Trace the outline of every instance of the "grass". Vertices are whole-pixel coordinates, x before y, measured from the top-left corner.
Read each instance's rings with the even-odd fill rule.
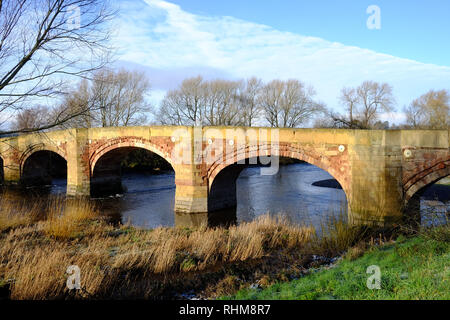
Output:
[[[316,237],[312,243],[312,251],[328,257],[333,257],[341,254],[367,236],[369,229],[363,227],[349,226],[347,222],[346,223],[345,211],[341,211],[340,215],[336,216],[330,216],[325,222],[321,223],[320,232],[316,232]]]
[[[287,299],[291,300],[328,299],[368,299],[372,300],[385,299],[450,299],[450,242],[435,240],[433,236],[429,237],[421,235],[413,238],[407,238],[400,236],[395,243],[387,244],[380,246],[371,246],[366,253],[362,254],[360,249],[351,250],[335,268],[318,270],[299,279],[285,283],[277,283],[262,290],[244,289],[225,299]],[[381,289],[369,290],[366,285],[367,280],[370,275],[366,273],[368,267],[373,265],[379,266],[381,271]]]
[[[149,299],[174,298],[185,292],[192,291],[204,298],[231,296],[235,298],[315,298],[357,298],[438,297],[442,291],[440,279],[448,276],[448,227],[425,230],[414,240],[399,239],[396,245],[378,246],[392,241],[371,229],[348,227],[343,216],[329,219],[318,231],[311,227],[294,225],[281,216],[276,217],[265,215],[251,222],[225,228],[158,228],[151,230],[142,230],[126,225],[115,226],[108,224],[91,202],[81,199],[56,198],[44,204],[37,201],[24,202],[4,196],[0,200],[0,295],[7,289],[10,299],[100,299],[145,298]],[[383,290],[365,291],[366,267],[375,263],[383,269]],[[81,268],[81,291],[71,291],[66,288],[67,268],[75,264]],[[316,268],[345,253],[345,259],[334,269],[305,276],[311,268]],[[266,289],[261,291],[244,289],[255,283]],[[421,289],[420,275],[429,275],[429,279]],[[406,273],[408,278],[398,280]],[[294,278],[301,278],[290,282]]]
[[[0,280],[4,282],[8,280],[11,284],[10,295],[11,299],[58,299],[70,297],[72,293],[66,288],[67,266],[76,265],[80,267],[83,288],[82,295],[76,298],[125,298],[137,297],[156,298],[171,289],[168,283],[186,281],[186,275],[192,275],[195,283],[197,273],[212,274],[216,272],[223,273],[222,268],[227,265],[258,261],[279,250],[287,250],[303,248],[314,236],[314,229],[292,225],[282,218],[263,216],[253,222],[227,228],[203,228],[197,229],[175,228],[159,228],[152,230],[141,230],[126,226],[114,227],[99,219],[93,219],[97,214],[92,206],[78,202],[58,201],[50,203],[47,219],[10,228],[0,234]],[[203,285],[207,285],[207,280],[203,279]]]
[[[39,209],[40,205],[39,201],[33,202],[31,203],[17,197],[13,197],[7,193],[3,193],[0,198],[0,232],[5,232],[11,229],[16,228],[22,226],[26,226],[38,220],[39,213]]]
[[[99,214],[92,204],[91,202],[81,199],[67,199],[58,197],[49,201],[46,212],[47,212],[46,222],[44,224],[43,229],[48,236],[61,239],[67,239],[76,237],[77,233],[82,232],[83,222],[86,221],[93,220],[99,216]]]
[[[20,197],[12,196],[5,192],[0,199],[0,232],[3,233],[16,228],[29,226],[41,221],[45,221],[43,228],[48,236],[63,239],[74,237],[76,233],[80,231],[82,227],[80,223],[87,220],[96,219],[99,215],[98,211],[93,207],[92,203],[83,199],[71,199],[63,197],[54,197],[47,201],[39,199],[28,200]]]

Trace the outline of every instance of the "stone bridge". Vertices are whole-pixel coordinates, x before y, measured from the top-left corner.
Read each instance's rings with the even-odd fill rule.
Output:
[[[286,129],[227,127],[144,126],[136,127],[73,129],[24,135],[0,139],[0,154],[3,165],[3,177],[5,184],[18,184],[24,180],[27,172],[34,172],[28,167],[32,159],[43,153],[52,154],[67,166],[67,194],[73,196],[90,196],[97,175],[120,167],[120,162],[128,152],[137,148],[144,149],[161,156],[171,165],[175,173],[176,194],[175,199],[175,211],[187,213],[205,213],[236,206],[236,179],[243,168],[252,163],[263,163],[268,174],[276,168],[278,156],[305,161],[326,171],[340,183],[347,197],[349,218],[356,223],[388,224],[400,221],[408,211],[408,207],[423,188],[450,174],[449,130],[356,130],[334,129]]]

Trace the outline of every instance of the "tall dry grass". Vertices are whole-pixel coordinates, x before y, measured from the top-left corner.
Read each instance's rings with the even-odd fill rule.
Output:
[[[274,249],[281,248],[287,249],[302,246],[313,238],[314,232],[313,228],[298,227],[290,224],[283,218],[264,215],[252,222],[230,227],[228,229],[222,228],[202,228],[195,230],[189,230],[177,228],[158,228],[151,232],[139,231],[133,231],[131,238],[131,245],[120,247],[115,258],[113,267],[122,267],[126,269],[137,268],[143,268],[153,273],[162,273],[190,271],[194,270],[199,271],[218,263],[224,263],[254,259],[259,259]]]
[[[6,198],[3,209],[0,233],[0,282],[11,282],[11,299],[51,299],[66,298],[74,292],[66,289],[67,267],[77,265],[81,270],[82,291],[77,291],[81,297],[97,298],[126,297],[155,297],[162,290],[161,281],[169,277],[183,279],[183,275],[209,272],[237,262],[250,262],[280,254],[321,255],[336,255],[355,243],[360,234],[356,229],[348,228],[344,216],[333,218],[322,226],[320,234],[312,227],[294,225],[284,217],[264,215],[251,222],[225,228],[159,228],[152,230],[141,230],[128,226],[113,227],[97,217],[99,213],[90,201],[81,199],[56,198],[49,200],[44,207],[44,216],[42,216],[42,204],[26,205],[9,204]]]
[[[228,228],[202,228],[195,230],[179,228],[159,228],[151,231],[139,230],[124,226],[118,229],[103,223],[94,222],[85,224],[83,230],[83,237],[54,237],[53,228],[51,235],[46,221],[30,226],[13,229],[0,239],[0,276],[3,280],[12,279],[11,299],[41,299],[64,298],[69,294],[66,284],[66,270],[69,265],[78,265],[81,269],[81,279],[83,288],[88,297],[109,297],[113,295],[129,297],[133,295],[144,297],[151,292],[154,278],[193,272],[202,271],[229,263],[259,259],[270,254],[275,250],[300,249],[314,237],[314,229],[295,226],[290,224],[282,218],[264,216],[252,222]],[[147,282],[136,281],[136,277],[147,280]]]
[[[450,242],[450,217],[448,212],[444,213],[436,212],[431,209],[431,212],[428,212],[428,220],[426,224],[412,225],[404,225],[400,228],[407,233],[415,235],[420,236],[438,241],[446,242]]]
[[[73,199],[69,198],[57,197],[48,202],[46,212],[47,214],[44,229],[47,235],[55,238],[66,239],[76,236],[76,234],[82,230],[82,222],[93,219],[99,216],[98,212],[90,201],[81,198],[75,198]]]
[[[72,199],[61,196],[52,197],[48,199],[33,198],[31,199],[17,196],[13,194],[5,192],[0,197],[0,232],[5,232],[11,229],[24,226],[28,226],[39,221],[45,221],[44,225],[44,229],[48,236],[63,239],[72,237],[82,229],[82,222],[88,220],[96,218],[99,215],[93,204],[85,199],[76,198]]]
[[[33,223],[39,219],[40,208],[42,204],[40,201],[35,201],[31,202],[26,200],[27,199],[17,197],[5,192],[0,195],[0,232],[4,232],[17,227],[29,225]]]
[[[320,232],[316,233],[314,241],[311,242],[312,250],[318,252],[323,255],[332,257],[341,254],[348,249],[363,239],[368,230],[368,228],[361,226],[352,226],[348,224],[343,210],[339,215],[335,216],[331,215],[326,221],[321,223]]]

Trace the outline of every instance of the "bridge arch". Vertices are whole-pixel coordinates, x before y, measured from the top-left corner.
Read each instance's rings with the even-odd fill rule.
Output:
[[[20,167],[20,173],[21,177],[24,171],[24,167],[26,162],[31,156],[37,152],[43,151],[52,152],[58,155],[64,159],[67,163],[67,156],[65,150],[64,150],[60,147],[56,145],[51,144],[47,144],[41,143],[42,144],[37,144],[29,146],[22,154],[19,161]]]
[[[66,185],[67,181],[67,161],[64,153],[56,148],[41,147],[34,149],[23,157],[21,164],[20,180],[23,185],[28,185],[33,186],[54,184],[51,182],[57,178],[65,181],[66,182],[60,181],[58,184]]]
[[[449,175],[450,175],[450,159],[438,162],[434,164],[430,167],[420,172],[404,184],[405,204],[411,199],[419,192],[424,188],[432,184]]]
[[[421,199],[427,192],[428,187],[434,184],[440,180],[450,175],[450,158],[449,160],[436,162],[425,170],[422,170],[412,177],[408,182],[404,184],[404,198],[403,221],[415,227],[420,226],[424,219],[432,223],[437,217],[439,221],[439,214],[433,211],[431,215],[427,210],[422,211]]]
[[[230,201],[225,201],[225,206],[237,201],[235,196],[236,192],[236,181],[240,173],[248,165],[237,165],[241,162],[262,156],[276,156],[280,158],[288,158],[303,161],[319,168],[331,175],[339,183],[343,190],[348,201],[348,197],[350,190],[351,180],[348,162],[347,146],[342,154],[340,159],[332,159],[326,156],[287,144],[280,144],[279,147],[274,149],[269,145],[260,146],[256,152],[251,150],[249,146],[233,151],[221,158],[217,158],[208,168],[206,175],[206,179],[208,186],[208,211],[220,210],[222,208],[216,208],[214,201],[217,201],[217,197],[218,189],[229,197]]]
[[[124,170],[140,174],[148,175],[148,168],[154,173],[152,166],[157,166],[164,171],[175,171],[174,167],[168,153],[163,150],[161,146],[158,146],[143,139],[129,138],[120,138],[111,140],[102,144],[90,157],[90,181],[91,185],[90,192],[92,197],[112,195],[123,193],[127,188],[122,179]],[[130,160],[130,155],[133,162],[139,166],[144,165],[137,171],[128,166],[123,166],[125,160]]]
[[[231,152],[222,157],[218,157],[208,168],[206,178],[210,188],[216,176],[224,169],[230,165],[251,158],[263,156],[277,156],[286,158],[290,158],[306,162],[315,166],[327,172],[335,178],[340,184],[346,193],[349,191],[350,185],[349,171],[344,169],[348,166],[347,151],[347,147],[342,155],[346,159],[340,159],[337,164],[333,164],[331,159],[325,156],[310,153],[303,149],[283,144],[282,144],[277,148],[273,148],[269,145],[260,146],[256,152],[250,149],[250,146]],[[337,169],[337,165],[341,165],[339,170]]]
[[[89,162],[90,174],[93,175],[95,166],[100,158],[107,153],[116,149],[125,147],[132,148],[138,148],[145,149],[151,152],[156,154],[162,158],[166,161],[173,167],[173,165],[170,154],[161,146],[156,145],[148,140],[139,138],[131,137],[122,137],[118,138],[110,139],[95,148],[95,149],[91,154],[89,158]]]

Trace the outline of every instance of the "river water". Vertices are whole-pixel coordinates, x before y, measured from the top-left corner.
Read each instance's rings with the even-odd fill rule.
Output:
[[[286,215],[292,221],[298,223],[318,223],[327,217],[340,214],[346,207],[346,197],[343,191],[339,189],[318,187],[312,186],[313,181],[331,179],[330,175],[317,167],[302,163],[284,166],[280,167],[278,174],[272,176],[260,175],[260,168],[254,167],[244,169],[237,181],[237,208],[232,211],[222,211],[216,215],[224,215],[224,222],[233,217],[237,222],[250,221],[256,217],[265,213]],[[174,206],[175,188],[173,174],[144,175],[140,174],[125,174],[122,179],[122,183],[127,191],[123,194],[96,200],[101,202],[103,211],[115,216],[121,216],[122,222],[129,222],[136,226],[151,228],[159,226],[175,226]],[[220,223],[220,216],[215,218]]]
[[[260,167],[251,167],[243,170],[237,181],[237,209],[216,213],[218,221],[233,220],[238,223],[245,221],[250,221],[263,214],[282,214],[286,216],[292,221],[299,224],[311,224],[317,227],[331,217],[336,216],[346,216],[347,204],[346,196],[342,189],[314,186],[313,182],[332,179],[328,173],[312,165],[303,163],[281,166],[277,174],[272,176],[260,175]],[[112,195],[108,197],[93,199],[100,207],[102,212],[115,220],[145,228],[154,228],[160,226],[174,226],[181,217],[174,215],[175,179],[173,173],[150,174],[141,173],[137,174],[129,173],[122,176],[122,183],[126,191],[121,194]],[[433,192],[429,192],[421,200],[421,208],[422,220],[426,222],[430,213],[444,214],[450,210],[450,202],[447,196],[440,200]],[[65,181],[55,179],[49,190],[51,194],[65,193]]]

